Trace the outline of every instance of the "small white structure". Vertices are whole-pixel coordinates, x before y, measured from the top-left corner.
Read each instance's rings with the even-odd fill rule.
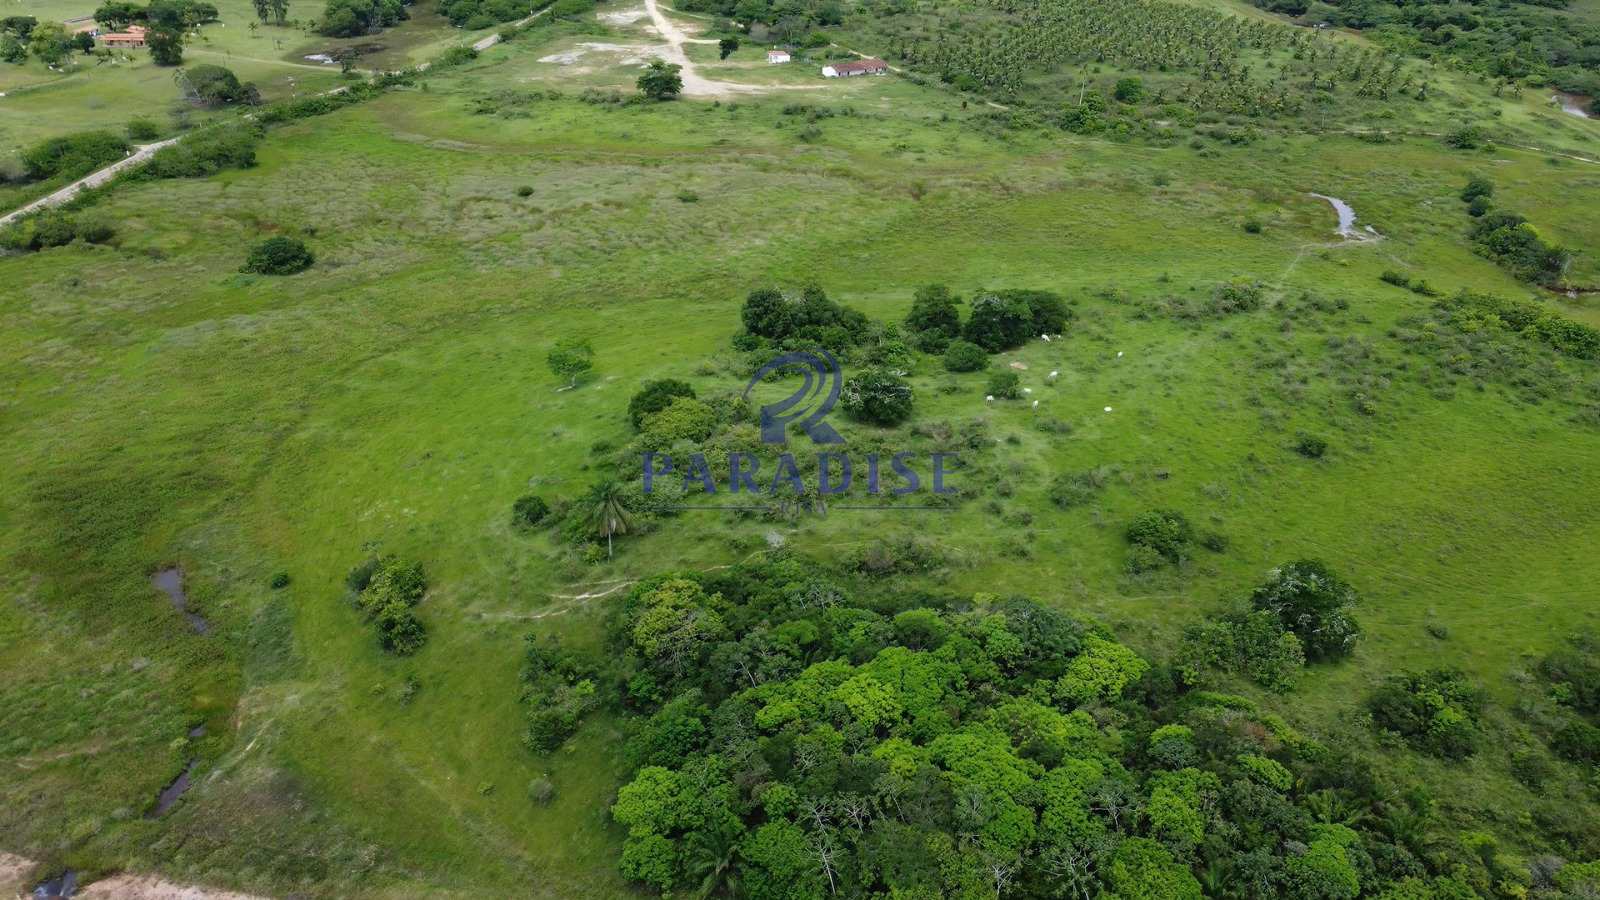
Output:
[[[779,49],[772,49],[767,51],[767,62],[770,64],[784,64],[791,62],[791,56],[788,51]]]
[[[851,77],[863,75],[885,75],[888,71],[888,66],[884,61],[873,58],[830,63],[822,67],[822,75],[829,78],[842,77]]]

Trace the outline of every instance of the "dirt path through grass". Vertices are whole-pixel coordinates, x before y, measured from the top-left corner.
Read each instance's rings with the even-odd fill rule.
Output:
[[[162,141],[140,146],[125,158],[92,173],[46,196],[27,204],[12,212],[0,217],[0,228],[30,213],[65,203],[77,195],[81,190],[102,185],[119,173],[148,159],[159,150],[176,143],[181,138],[173,138]]]
[[[691,38],[668,19],[662,12],[656,0],[645,0],[645,6],[657,32],[666,43],[664,58],[669,62],[679,66],[683,85],[682,93],[687,96],[722,98],[744,94],[754,94],[763,93],[775,86],[763,86],[716,81],[701,76],[683,48],[684,43],[699,43],[703,40]]]

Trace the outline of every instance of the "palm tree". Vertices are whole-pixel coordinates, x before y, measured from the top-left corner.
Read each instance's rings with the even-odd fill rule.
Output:
[[[706,831],[697,831],[690,834],[687,841],[685,867],[690,878],[700,878],[698,898],[708,898],[722,891],[732,898],[738,896],[740,884],[737,871],[734,864],[741,832],[729,823]]]
[[[597,484],[591,490],[587,501],[590,511],[590,518],[598,534],[607,538],[608,560],[613,554],[612,537],[618,533],[626,534],[631,524],[629,513],[624,503],[622,484],[615,480],[608,480]]]

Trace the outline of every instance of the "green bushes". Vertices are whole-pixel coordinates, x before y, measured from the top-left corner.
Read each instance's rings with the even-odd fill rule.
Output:
[[[862,421],[881,426],[897,425],[909,419],[913,406],[913,394],[911,386],[901,378],[886,370],[870,369],[846,380],[840,395],[841,406],[847,414]]]
[[[1559,755],[1571,761],[1600,766],[1600,729],[1580,719],[1572,719],[1556,732],[1551,742],[1551,748]]]
[[[1546,344],[1563,354],[1582,359],[1600,359],[1600,330],[1567,318],[1539,303],[1510,299],[1463,290],[1453,297],[1439,302],[1438,308],[1445,313],[1450,324],[1468,332],[1486,329],[1502,329],[1518,333]]]
[[[392,558],[372,558],[356,567],[347,575],[346,584],[353,590],[355,605],[375,627],[379,644],[386,651],[402,656],[414,654],[424,645],[427,635],[425,627],[413,610],[428,590],[425,574],[420,563],[404,563]]]
[[[136,141],[153,141],[161,136],[161,127],[149,118],[140,116],[129,120],[126,126],[126,133],[129,140]]]
[[[1294,448],[1297,453],[1309,459],[1320,459],[1325,455],[1329,445],[1326,440],[1317,436],[1301,432],[1297,437]]]
[[[944,352],[942,359],[944,368],[949,371],[959,373],[979,371],[987,367],[989,361],[987,352],[976,344],[963,340],[957,340],[950,343]]]
[[[66,245],[76,239],[88,243],[99,244],[109,242],[115,235],[115,229],[105,217],[88,214],[74,215],[58,210],[50,210],[20,220],[0,231],[0,248],[18,252],[34,251]]]
[[[1468,232],[1478,254],[1488,257],[1514,273],[1518,278],[1542,284],[1551,284],[1563,277],[1571,255],[1568,250],[1546,243],[1537,229],[1522,216],[1506,212],[1494,213],[1490,212],[1476,220]]]
[[[679,397],[695,398],[696,394],[692,386],[683,381],[675,379],[663,379],[646,382],[642,389],[629,400],[628,415],[630,423],[635,430],[641,429],[646,416],[659,412],[667,408],[673,400]]]
[[[987,396],[996,399],[1011,400],[1021,398],[1021,389],[1020,376],[1015,372],[1007,369],[992,373],[987,382],[986,388]]]
[[[1207,684],[1206,671],[1210,669],[1246,676],[1259,685],[1272,691],[1285,692],[1293,688],[1305,664],[1304,650],[1298,637],[1284,629],[1274,614],[1267,611],[1235,609],[1186,627],[1177,655],[1176,667],[1184,682],[1192,687]]]
[[[1154,510],[1139,515],[1126,527],[1125,538],[1136,550],[1140,548],[1155,553],[1167,562],[1178,563],[1188,558],[1190,546],[1194,538],[1193,528],[1182,513],[1171,510]]]
[[[106,131],[89,131],[48,139],[28,149],[21,154],[25,176],[30,180],[36,181],[59,177],[65,180],[73,180],[125,157],[130,148],[123,138]]]
[[[808,286],[797,295],[770,288],[754,291],[747,298],[742,308],[742,320],[748,334],[772,343],[802,342],[820,345],[837,353],[859,342],[867,331],[868,320],[862,313],[829,300],[820,287]]]
[[[546,753],[555,749],[576,731],[585,716],[599,706],[595,666],[588,659],[564,648],[555,636],[543,637],[531,634],[525,640],[525,653],[521,676],[523,686],[522,701],[528,708],[524,745],[533,752]]]
[[[194,98],[208,106],[215,107],[235,103],[254,106],[260,103],[259,92],[253,83],[241,83],[232,71],[218,65],[204,64],[181,69],[183,79]]]
[[[1060,296],[1050,292],[1033,290],[1006,290],[982,293],[973,300],[971,313],[962,334],[965,339],[992,352],[1014,349],[1036,335],[1062,333],[1072,314]]]
[[[959,299],[941,283],[919,287],[915,293],[912,307],[905,320],[906,329],[913,334],[930,333],[952,340],[960,335],[961,325],[958,307]]]
[[[1405,673],[1392,676],[1368,698],[1366,705],[1376,727],[1401,736],[1416,749],[1447,759],[1464,759],[1476,751],[1479,735],[1477,724],[1484,700],[1483,693],[1459,671],[1439,669],[1423,673]]]
[[[1322,563],[1314,560],[1302,560],[1274,569],[1267,582],[1252,593],[1251,602],[1253,608],[1274,613],[1284,628],[1299,637],[1309,661],[1318,662],[1341,658],[1351,653],[1362,631],[1350,612],[1357,603],[1357,593]]]
[[[514,527],[529,529],[536,527],[546,519],[550,512],[549,506],[542,497],[535,495],[524,495],[514,502],[512,512],[512,522]]]
[[[518,20],[529,13],[531,4],[517,0],[442,0],[438,5],[438,11],[449,19],[453,25],[471,30],[489,27],[501,23]],[[531,5],[536,8],[549,4],[546,0]]]
[[[319,29],[322,34],[337,37],[353,37],[369,34],[381,28],[391,26],[410,17],[403,0],[328,0],[321,19]]]
[[[1103,466],[1080,473],[1063,473],[1053,479],[1047,491],[1048,496],[1057,507],[1067,509],[1089,503],[1109,480],[1113,470]]]
[[[209,176],[230,168],[250,168],[256,164],[256,148],[262,136],[260,126],[249,123],[241,123],[198,132],[177,143],[158,150],[146,164],[129,173],[127,177],[136,180],[147,180]]]
[[[314,262],[314,256],[301,240],[284,236],[275,236],[257,244],[252,248],[241,270],[243,272],[270,275],[289,275],[298,273],[310,267]]]

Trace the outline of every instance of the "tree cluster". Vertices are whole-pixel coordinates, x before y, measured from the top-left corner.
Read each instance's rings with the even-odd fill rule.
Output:
[[[422,565],[416,562],[406,562],[390,557],[372,557],[356,567],[347,575],[346,582],[353,604],[375,628],[379,646],[391,653],[401,656],[412,655],[421,649],[427,638],[427,631],[414,609],[425,596],[428,585]]]
[[[1154,665],[1100,629],[1026,599],[949,595],[848,580],[812,562],[782,555],[716,572],[662,575],[639,583],[608,617],[604,667],[538,646],[528,667],[544,696],[594,683],[626,718],[631,772],[610,810],[625,836],[618,865],[627,877],[666,893],[808,900],[832,897],[1073,898],[1094,897],[1470,898],[1521,878],[1486,833],[1447,833],[1422,789],[1389,782],[1357,754],[1308,739],[1243,697],[1183,689],[1165,666]],[[1557,862],[1536,896],[1567,897],[1556,886],[1595,884],[1592,866]],[[555,703],[549,718],[563,731],[580,704]],[[1376,704],[1401,713],[1404,702]]]

